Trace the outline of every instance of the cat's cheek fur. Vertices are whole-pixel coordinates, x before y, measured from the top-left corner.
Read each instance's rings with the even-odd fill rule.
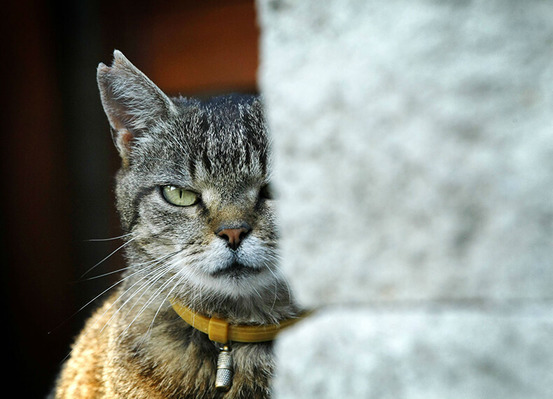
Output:
[[[236,255],[236,260],[242,265],[254,268],[267,268],[274,270],[276,267],[278,259],[278,255],[276,249],[267,244],[261,239],[255,236],[252,236],[244,241]]]

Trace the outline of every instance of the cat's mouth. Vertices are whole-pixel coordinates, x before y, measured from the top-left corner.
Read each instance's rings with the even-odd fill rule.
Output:
[[[212,277],[243,278],[246,278],[250,276],[256,275],[260,273],[262,269],[246,266],[236,261],[225,267],[220,268],[211,274]]]

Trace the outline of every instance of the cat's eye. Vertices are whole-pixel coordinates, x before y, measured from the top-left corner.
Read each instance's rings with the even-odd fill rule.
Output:
[[[267,185],[262,186],[259,193],[259,197],[263,199],[273,199],[272,189],[271,188],[269,184],[265,184]]]
[[[174,186],[169,185],[161,187],[162,194],[165,200],[171,204],[184,207],[189,206],[195,205],[199,199],[198,194],[192,191],[182,188]]]

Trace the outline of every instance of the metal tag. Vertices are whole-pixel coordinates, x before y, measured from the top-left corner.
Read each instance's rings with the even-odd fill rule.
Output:
[[[229,390],[232,384],[233,376],[233,360],[231,350],[226,344],[220,348],[220,350],[217,361],[216,382],[216,390],[225,392]]]

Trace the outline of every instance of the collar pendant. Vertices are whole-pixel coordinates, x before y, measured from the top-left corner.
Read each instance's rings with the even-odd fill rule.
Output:
[[[217,366],[215,386],[217,390],[222,392],[226,392],[230,389],[232,385],[233,375],[234,374],[232,353],[230,347],[227,345],[221,345],[220,350],[217,361]]]

